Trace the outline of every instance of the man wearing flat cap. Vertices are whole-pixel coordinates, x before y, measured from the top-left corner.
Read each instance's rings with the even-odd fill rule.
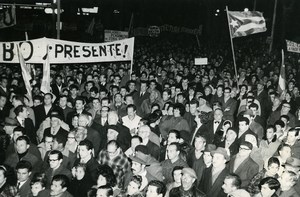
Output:
[[[215,150],[211,151],[211,154],[213,158],[211,167],[205,169],[204,171],[200,182],[198,188],[205,193],[206,193],[207,196],[212,197],[226,197],[226,195],[222,189],[221,187],[223,184],[225,177],[229,174],[229,170],[226,167],[226,162],[230,161],[230,157],[228,154],[227,150],[224,148],[219,147]]]
[[[146,169],[146,165],[147,166],[151,165],[147,161],[146,155],[138,154],[139,155],[131,156],[129,157],[131,161],[131,171],[129,171],[125,174],[124,189],[127,188],[128,185],[131,179],[134,175],[138,175],[142,177],[142,182],[140,188],[140,190],[143,190],[148,184],[151,180],[158,180],[150,174]]]
[[[196,173],[192,168],[190,168],[187,167],[182,169],[181,184],[181,186],[173,188],[170,192],[170,196],[175,196],[176,194],[180,194],[180,196],[192,196],[199,197],[203,197],[207,196],[196,187],[196,182],[197,178]]]
[[[257,174],[259,170],[259,166],[250,156],[253,146],[250,142],[246,141],[243,141],[240,145],[238,154],[232,157],[231,161],[228,164],[229,169],[230,173],[234,173],[238,175],[241,179],[242,183],[240,187],[245,189],[249,184],[252,178]]]

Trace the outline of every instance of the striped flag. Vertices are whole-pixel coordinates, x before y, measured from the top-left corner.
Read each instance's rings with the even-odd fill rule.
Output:
[[[32,90],[31,86],[30,81],[32,78],[30,72],[30,68],[28,67],[27,66],[25,62],[24,58],[17,44],[17,48],[19,61],[21,68],[23,78],[24,82],[27,92],[27,94],[26,95],[29,100],[29,102],[32,102]]]
[[[47,46],[47,52],[45,56],[43,58],[44,61],[43,66],[43,76],[41,86],[41,91],[44,93],[50,93],[50,67],[48,51],[48,44]]]
[[[281,95],[284,90],[285,92],[286,88],[286,76],[285,72],[284,57],[284,53],[282,49],[282,63],[280,73],[278,84],[278,93]]]
[[[257,11],[245,12],[232,11],[228,11],[228,15],[229,21],[230,31],[232,38],[244,36],[257,33],[264,32],[267,30],[266,27],[266,23],[262,13]]]

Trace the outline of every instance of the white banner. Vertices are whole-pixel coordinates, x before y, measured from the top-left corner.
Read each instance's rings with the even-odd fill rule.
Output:
[[[121,40],[128,38],[128,32],[124,31],[107,30],[106,31],[105,29],[104,34],[105,42],[110,42],[114,41]]]
[[[83,63],[102,62],[125,61],[130,61],[133,59],[134,45],[134,38],[125,39],[113,42],[101,43],[85,43],[66,41],[53,39],[43,38],[33,40],[14,42],[0,42],[0,63],[19,63],[17,48],[18,45],[26,63],[43,63],[46,57],[47,51],[47,45],[48,47],[49,63],[53,64],[70,63]]]
[[[287,51],[291,52],[300,53],[300,44],[297,43],[292,41],[286,40],[287,46]]]

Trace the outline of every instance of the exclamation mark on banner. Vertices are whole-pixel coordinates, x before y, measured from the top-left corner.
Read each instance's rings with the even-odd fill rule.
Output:
[[[123,56],[125,59],[127,51],[128,47],[128,45],[125,45],[124,48],[124,54]]]

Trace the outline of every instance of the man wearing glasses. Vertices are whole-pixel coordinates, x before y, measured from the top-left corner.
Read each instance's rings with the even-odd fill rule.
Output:
[[[251,179],[258,173],[259,167],[258,165],[250,156],[253,146],[250,142],[244,141],[240,144],[238,154],[232,157],[232,158],[228,164],[229,169],[230,173],[234,173],[238,175],[240,178],[242,182],[241,184],[241,188],[246,188],[248,185]]]
[[[290,114],[291,107],[290,103],[286,102],[288,101],[284,101],[282,102],[282,106],[281,110],[273,111],[270,116],[268,122],[268,124],[273,125],[277,121],[275,120],[279,120],[282,115],[287,115],[289,117],[289,121],[288,126],[293,127],[295,127],[295,117],[291,112]]]
[[[71,171],[66,168],[62,165],[63,159],[63,155],[60,151],[56,150],[51,150],[53,151],[50,151],[48,160],[49,164],[50,167],[45,171],[45,173],[47,181],[46,188],[50,188],[51,182],[51,181],[55,175],[60,174],[66,175],[69,179],[70,181],[72,177]]]

